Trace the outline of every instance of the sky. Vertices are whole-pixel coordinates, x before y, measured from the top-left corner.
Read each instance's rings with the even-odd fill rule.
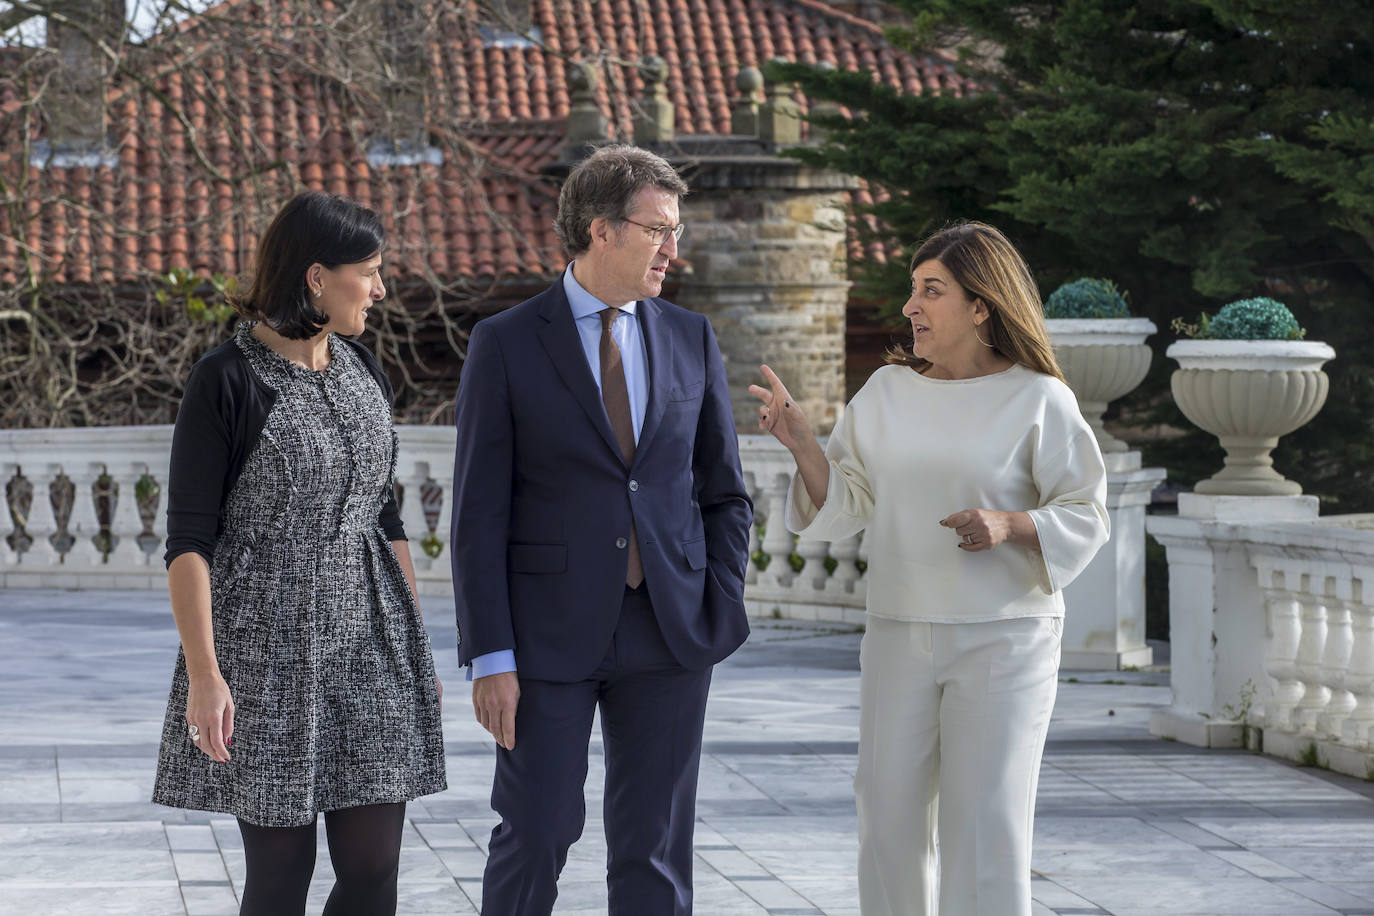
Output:
[[[178,7],[199,11],[214,5],[219,0],[125,0],[127,15],[135,42],[146,38],[156,30],[160,16],[165,10],[173,21],[181,21],[188,13]],[[21,44],[30,46],[43,44],[46,29],[41,17],[34,17],[18,27],[0,35],[0,44],[9,45]],[[13,8],[11,3],[0,0],[0,14]]]

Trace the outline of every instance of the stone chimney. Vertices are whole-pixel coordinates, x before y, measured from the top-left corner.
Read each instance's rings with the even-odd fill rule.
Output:
[[[669,142],[674,139],[675,121],[675,110],[667,91],[668,64],[663,58],[656,56],[645,56],[640,60],[639,71],[645,84],[644,91],[634,118],[634,142],[640,145]]]
[[[531,0],[486,0],[477,6],[482,22],[482,28],[488,29],[488,34],[483,36],[493,39],[505,38],[508,42],[530,32],[532,27]]]
[[[379,129],[368,139],[367,154],[371,165],[412,165],[424,162],[439,164],[443,161],[442,152],[430,143],[428,91],[430,76],[427,66],[427,47],[433,26],[424,12],[424,5],[413,0],[374,0],[362,22],[367,23],[361,37],[374,48],[370,56],[374,73],[367,76],[374,82],[381,104],[376,123]]]
[[[49,129],[48,142],[42,152],[43,164],[62,166],[112,166],[117,163],[107,139],[106,89],[116,59],[122,53],[126,26],[124,0],[91,0],[64,4],[60,7],[68,23],[51,16],[47,23],[47,45],[56,52],[58,64],[45,105]],[[35,160],[41,151],[35,149]]]

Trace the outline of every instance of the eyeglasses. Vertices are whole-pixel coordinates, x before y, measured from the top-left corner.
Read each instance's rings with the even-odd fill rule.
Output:
[[[627,218],[623,221],[646,230],[655,246],[662,246],[670,234],[676,240],[680,240],[685,230],[685,224],[681,223],[674,226],[659,225],[651,226]]]

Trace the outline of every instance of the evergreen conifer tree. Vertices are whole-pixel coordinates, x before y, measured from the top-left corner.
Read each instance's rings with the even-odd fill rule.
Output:
[[[1374,134],[1374,18],[1363,0],[1078,0],[1011,5],[993,0],[895,0],[913,16],[910,27],[890,30],[890,39],[916,53],[949,55],[979,89],[965,94],[907,96],[864,75],[774,64],[772,76],[797,81],[809,96],[840,102],[853,116],[824,119],[827,141],[794,154],[867,179],[888,189],[890,198],[874,207],[890,240],[907,248],[952,218],[982,219],[999,226],[1024,250],[1045,293],[1077,275],[1108,277],[1129,292],[1133,310],[1160,325],[1153,343],[1159,352],[1150,380],[1123,404],[1133,424],[1156,422],[1190,429],[1168,397],[1170,322],[1250,295],[1269,295],[1288,304],[1313,338],[1335,346],[1328,404],[1313,423],[1284,439],[1274,455],[1280,470],[1323,499],[1326,511],[1374,510]],[[1220,449],[1198,432],[1179,440],[1145,441],[1146,461],[1168,467],[1174,480],[1188,485],[1220,466]],[[861,277],[897,309],[905,294],[905,262],[878,269],[859,266]]]

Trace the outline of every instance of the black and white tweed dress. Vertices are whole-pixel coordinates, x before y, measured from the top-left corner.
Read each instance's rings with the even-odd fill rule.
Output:
[[[241,327],[235,338],[257,376],[278,393],[264,428],[225,504],[211,570],[213,632],[218,660],[236,707],[230,763],[216,764],[190,743],[185,718],[187,679],[184,656],[178,654],[162,738],[153,801],[170,806],[229,813],[259,826],[309,825],[319,812],[361,805],[404,801],[446,789],[440,710],[430,646],[405,577],[378,521],[383,495],[393,478],[395,443],[388,403],[357,353],[331,336],[331,363],[315,372],[285,359]]]

